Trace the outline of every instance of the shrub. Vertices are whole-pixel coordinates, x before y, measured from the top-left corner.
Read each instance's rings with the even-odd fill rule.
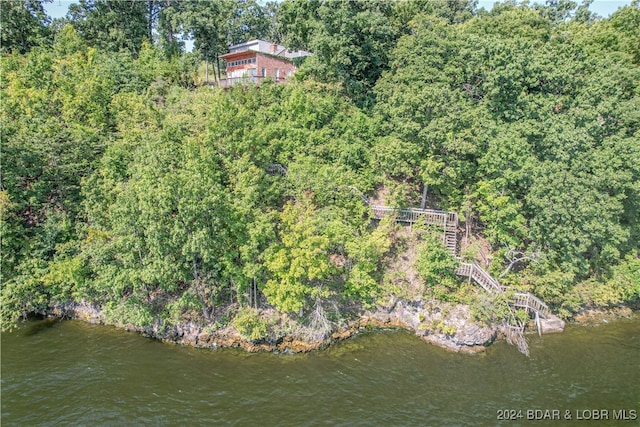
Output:
[[[232,321],[232,324],[238,331],[243,338],[253,341],[257,341],[266,338],[268,333],[268,325],[265,319],[262,318],[258,310],[246,307],[248,308],[241,308],[238,313]]]
[[[420,277],[437,298],[444,301],[451,301],[455,299],[455,292],[458,282],[455,276],[455,270],[458,262],[453,258],[443,243],[436,234],[427,234],[425,241],[418,249],[418,257],[416,261],[416,268]]]

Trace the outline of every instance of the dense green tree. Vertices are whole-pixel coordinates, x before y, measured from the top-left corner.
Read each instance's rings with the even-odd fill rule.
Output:
[[[329,295],[326,282],[333,272],[329,257],[330,239],[320,232],[321,226],[315,207],[311,204],[308,197],[295,204],[288,204],[284,209],[280,217],[280,226],[281,244],[272,249],[273,253],[265,260],[267,268],[271,271],[273,278],[267,282],[264,290],[269,302],[283,312],[297,312],[308,306],[308,300],[325,298]]]
[[[265,36],[265,40],[271,41],[279,44],[283,42],[283,31],[279,16],[279,11],[281,3],[277,1],[267,1],[264,5],[263,12],[267,21],[267,26]]]
[[[616,30],[617,38],[623,49],[631,55],[635,64],[640,64],[640,37],[636,30],[640,24],[640,1],[634,0],[631,4],[620,9],[611,16],[610,23],[612,27]]]
[[[483,255],[505,283],[532,290],[565,315],[586,304],[613,304],[639,298],[638,259],[640,235],[640,112],[636,1],[605,20],[597,20],[582,6],[564,0],[534,7],[510,1],[476,14],[474,1],[341,2],[315,1],[260,5],[254,1],[177,1],[113,2],[85,0],[71,8],[68,22],[55,24],[55,41],[47,44],[47,21],[40,2],[3,2],[0,126],[2,175],[0,202],[2,329],[11,327],[20,316],[79,301],[98,305],[112,323],[169,328],[183,321],[211,322],[220,305],[239,315],[233,323],[248,339],[263,339],[269,328],[256,309],[267,307],[304,315],[310,324],[329,324],[323,306],[337,312],[376,303],[389,289],[382,289],[386,255],[393,246],[391,219],[373,223],[361,196],[379,190],[388,205],[416,206],[422,192],[429,207],[460,211],[469,237],[485,245]],[[198,57],[215,62],[231,43],[262,37],[315,52],[289,84],[224,89],[196,88],[194,74]],[[455,262],[437,237],[431,236],[420,246],[416,268],[433,296],[450,300],[456,291]],[[196,41],[197,54],[181,53],[179,35],[187,35]]]
[[[386,136],[374,149],[376,160],[392,186],[399,181],[426,183],[444,205],[458,210],[465,196],[484,225],[485,235],[497,247],[528,248],[544,255],[550,269],[564,271],[577,281],[591,274],[605,274],[627,251],[635,251],[637,230],[637,218],[636,160],[638,122],[633,110],[637,102],[637,67],[631,65],[630,57],[618,54],[625,49],[615,42],[604,47],[598,40],[618,40],[620,32],[607,25],[580,21],[570,24],[571,33],[555,33],[556,22],[542,12],[507,3],[487,14],[454,27],[428,17],[413,22],[412,33],[400,39],[392,55],[392,67],[376,84],[379,102],[376,108]],[[593,41],[600,43],[597,51],[591,50]],[[583,32],[589,25],[597,34]],[[565,13],[571,13],[574,5],[567,5]],[[414,204],[418,193],[412,186]]]
[[[15,250],[10,257],[3,257],[3,296],[12,291],[11,300],[48,301],[48,295],[64,296],[66,291],[57,287],[45,287],[43,280],[47,273],[47,263],[56,261],[58,254],[65,253],[73,254],[73,243],[77,226],[82,214],[81,179],[91,172],[95,159],[101,154],[106,140],[105,135],[112,123],[109,108],[113,89],[111,77],[98,70],[99,56],[95,50],[84,47],[71,27],[67,27],[58,37],[53,50],[34,49],[26,57],[12,57],[3,62],[3,100],[0,112],[3,121],[1,162],[3,166],[2,186],[9,208],[2,219],[9,231],[2,239],[3,253],[5,248]],[[19,311],[8,310],[10,318],[20,314],[19,307],[30,307],[27,303],[9,306]]]
[[[411,33],[411,22],[416,19],[421,15],[427,15],[444,19],[450,24],[458,24],[467,21],[477,14],[477,0],[458,0],[454,1],[446,0],[407,0],[392,3],[393,10],[391,16],[392,21],[399,35],[405,35]],[[494,8],[499,5],[497,3]]]
[[[452,209],[457,209],[464,193],[465,182],[474,175],[477,157],[486,141],[486,134],[491,126],[488,122],[487,112],[478,106],[478,76],[467,70],[470,55],[479,47],[478,39],[470,39],[468,43],[474,47],[465,46],[456,28],[449,28],[443,20],[430,17],[414,22],[414,34],[400,39],[397,47],[392,54],[391,71],[378,81],[376,90],[379,101],[376,106],[383,132],[400,141],[389,144],[380,144],[375,150],[382,171],[387,171],[388,178],[394,178],[393,170],[402,174],[410,170],[410,175],[403,178],[418,184],[428,185],[431,193],[447,196],[443,199],[453,201]]]
[[[428,291],[438,298],[444,300],[453,300],[453,295],[458,282],[455,276],[455,269],[458,263],[445,246],[439,236],[433,233],[427,233],[423,241],[417,249],[418,254],[415,267],[420,277],[425,284]]]
[[[163,71],[158,71],[157,57],[151,69],[144,55],[137,61],[125,52],[108,55],[87,46],[72,26],[66,25],[57,35],[51,50],[35,49],[25,56],[9,56],[2,60],[2,136],[3,246],[2,273],[3,285],[36,301],[59,301],[69,297],[72,289],[80,290],[87,264],[78,265],[79,241],[85,224],[84,197],[81,190],[83,180],[92,173],[116,131],[117,116],[111,102],[118,99],[117,93],[124,91],[143,92],[160,76],[178,85],[182,82],[177,71],[169,66]],[[12,318],[21,313],[17,310],[10,313]],[[13,294],[17,302],[22,297]],[[52,282],[57,286],[43,286]],[[43,294],[38,299],[33,293]]]
[[[348,94],[361,103],[368,104],[372,102],[370,90],[388,63],[388,54],[396,38],[396,30],[390,20],[392,4],[383,0],[363,2],[359,1],[294,1],[282,3],[279,11],[287,44],[293,47],[301,47],[315,54],[305,62],[307,71],[320,81],[337,81],[342,82]]]
[[[153,2],[118,0],[80,0],[79,3],[70,4],[67,19],[76,29],[84,40],[90,45],[112,52],[117,52],[124,49],[134,54],[138,53],[142,45],[143,40],[151,41],[149,28],[153,25],[154,11],[150,13],[148,8]]]
[[[35,46],[46,44],[50,41],[50,33],[48,27],[50,20],[44,10],[43,4],[52,0],[14,0],[0,2],[0,52],[25,53]]]
[[[539,12],[540,16],[546,20],[554,24],[562,23],[570,19],[577,6],[577,2],[570,0],[546,0],[544,4],[538,4],[534,5],[533,9]]]

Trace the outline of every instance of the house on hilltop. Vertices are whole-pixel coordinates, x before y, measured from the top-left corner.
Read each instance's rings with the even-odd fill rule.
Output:
[[[297,69],[293,59],[312,55],[305,51],[291,51],[281,45],[258,39],[230,46],[229,52],[219,57],[226,59],[226,78],[216,82],[221,87],[228,87],[238,84],[258,84],[262,79],[269,78],[273,79],[276,83],[286,81]]]

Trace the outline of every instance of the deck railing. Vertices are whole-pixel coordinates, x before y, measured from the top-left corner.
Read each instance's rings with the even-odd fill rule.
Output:
[[[534,295],[530,293],[516,292],[511,303],[513,306],[526,309],[529,311],[539,314],[546,318],[550,313],[550,309],[544,302]]]
[[[458,275],[472,279],[484,289],[491,293],[502,293],[504,290],[497,280],[496,280],[487,272],[476,263],[461,263],[456,272]]]
[[[268,79],[277,83],[281,83],[287,80],[283,77],[277,77],[271,76],[244,76],[242,77],[238,77],[224,78],[217,81],[209,81],[208,84],[212,87],[218,87],[227,88],[238,85],[242,85],[246,86],[253,85],[257,85],[259,86],[261,82]]]
[[[457,226],[457,214],[458,213],[438,210],[411,208],[399,208],[377,205],[371,205],[375,218],[380,219],[386,216],[395,215],[396,221],[413,223],[422,219],[426,221],[427,224],[445,226],[448,228],[452,228]]]

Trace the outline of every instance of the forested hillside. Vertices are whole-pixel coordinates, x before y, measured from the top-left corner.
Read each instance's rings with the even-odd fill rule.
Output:
[[[590,13],[586,6],[562,0],[540,5],[497,4],[490,12],[476,9],[474,1],[288,1],[263,5],[255,1],[79,1],[64,19],[49,20],[39,0],[1,2],[1,125],[2,330],[12,328],[20,317],[78,303],[99,307],[109,323],[168,328],[190,320],[215,328],[233,325],[248,339],[264,339],[270,324],[261,317],[261,311],[277,311],[310,326],[323,326],[403,293],[391,278],[397,275],[400,225],[372,220],[362,195],[402,207],[419,206],[424,193],[427,207],[460,212],[463,258],[484,263],[504,284],[535,293],[566,317],[585,307],[637,302],[640,297],[640,53],[640,2],[624,7],[605,20]],[[219,89],[204,84],[204,60],[213,75],[223,75],[227,46],[257,37],[313,52],[289,83]],[[416,264],[423,297],[465,302],[462,282],[446,272],[455,262],[426,232]],[[193,38],[195,51],[184,53],[182,38]]]

